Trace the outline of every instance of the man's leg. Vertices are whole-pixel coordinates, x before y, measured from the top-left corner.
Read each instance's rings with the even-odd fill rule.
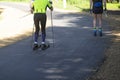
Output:
[[[41,34],[42,38],[42,44],[45,44],[46,34],[46,14],[41,14],[41,19],[42,17],[41,22],[41,28],[42,36]]]
[[[45,44],[46,34],[46,21],[47,17],[46,14],[41,14],[42,18],[41,16],[42,20],[41,18],[41,26],[42,38],[42,42],[41,49],[44,50],[49,47],[48,46],[48,45]]]
[[[34,43],[36,43],[37,45],[38,41],[39,31],[40,30],[39,21],[39,14],[35,14],[34,17],[35,30]]]

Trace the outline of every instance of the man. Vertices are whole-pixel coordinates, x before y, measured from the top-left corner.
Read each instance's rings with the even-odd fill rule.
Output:
[[[31,11],[32,12],[34,12],[34,18],[35,30],[34,45],[33,50],[35,50],[38,46],[38,39],[40,28],[39,22],[40,24],[41,22],[41,32],[42,42],[41,49],[43,50],[48,46],[45,44],[46,32],[46,23],[47,17],[46,12],[47,6],[52,12],[53,10],[52,3],[50,1],[46,0],[35,0],[32,2]]]
[[[94,16],[93,22],[94,36],[97,36],[97,29],[98,27],[99,35],[102,36],[102,20],[103,6],[105,11],[106,11],[106,0],[90,0],[90,13],[92,10],[93,14],[93,18]],[[98,20],[99,26],[97,27],[96,23],[97,25],[97,18]]]

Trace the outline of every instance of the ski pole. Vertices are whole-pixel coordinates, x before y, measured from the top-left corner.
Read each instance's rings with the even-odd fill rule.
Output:
[[[107,9],[105,7],[104,12],[105,17],[108,17],[107,13]]]
[[[106,18],[107,16],[108,18],[107,11],[104,12]]]
[[[90,8],[89,14],[92,15],[92,10]]]
[[[33,49],[34,37],[34,24],[33,22],[33,27],[31,31],[31,45]]]
[[[51,21],[52,33],[53,45],[54,48],[54,35],[53,24],[52,14],[52,10],[51,12]]]

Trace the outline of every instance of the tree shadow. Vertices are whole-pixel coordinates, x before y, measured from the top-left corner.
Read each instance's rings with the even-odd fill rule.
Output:
[[[108,10],[108,13],[111,15],[120,15],[120,10]]]

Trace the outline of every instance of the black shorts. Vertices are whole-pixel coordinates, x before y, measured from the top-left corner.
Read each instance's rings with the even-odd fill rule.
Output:
[[[101,8],[98,8],[94,7],[93,9],[93,13],[96,14],[102,14],[103,12],[103,8],[99,7]]]

